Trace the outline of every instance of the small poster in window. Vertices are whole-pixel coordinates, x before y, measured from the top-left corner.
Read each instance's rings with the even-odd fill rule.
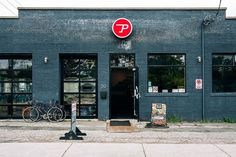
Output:
[[[154,93],[157,93],[158,91],[158,86],[153,86],[152,89]]]
[[[180,88],[179,91],[181,93],[185,93],[185,89],[184,88]]]
[[[150,80],[148,83],[149,88],[151,85],[152,87],[152,82]]]
[[[152,89],[152,87],[148,87],[148,91],[150,94],[153,90]]]
[[[168,90],[166,89],[162,89],[162,93],[168,93]]]
[[[178,93],[180,91],[177,89],[172,89],[173,94],[174,93]]]

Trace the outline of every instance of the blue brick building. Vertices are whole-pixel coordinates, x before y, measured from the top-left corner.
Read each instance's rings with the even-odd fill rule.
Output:
[[[53,99],[58,100],[69,112],[72,99],[77,101],[77,112],[78,118],[96,118],[103,120],[114,118],[135,118],[141,120],[150,120],[152,103],[163,103],[167,105],[167,116],[175,115],[185,120],[199,120],[206,119],[213,120],[225,118],[236,119],[236,20],[225,19],[225,10],[221,10],[216,18],[216,10],[109,10],[58,10],[22,9],[19,13],[19,19],[0,19],[0,118],[21,118],[21,110],[27,106],[27,102],[33,99],[47,101]],[[111,28],[114,21],[121,17],[127,18],[132,22],[133,28],[132,34],[124,39],[117,38],[113,33]]]

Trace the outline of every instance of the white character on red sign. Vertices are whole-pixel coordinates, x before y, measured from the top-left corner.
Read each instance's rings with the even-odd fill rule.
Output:
[[[129,36],[132,32],[132,24],[128,19],[124,18],[120,18],[118,19],[114,22],[112,26],[112,30],[115,36],[119,38],[125,38]]]
[[[116,26],[120,26],[121,27],[121,31],[120,29],[119,33],[123,33],[123,31],[129,28],[129,25],[127,24],[116,24]]]

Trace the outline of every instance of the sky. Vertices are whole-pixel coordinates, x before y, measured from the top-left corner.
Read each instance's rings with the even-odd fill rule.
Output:
[[[0,18],[18,18],[18,8],[61,8],[61,9],[65,8],[69,8],[88,9],[86,8],[94,9],[92,8],[101,9],[117,9],[115,8],[124,9],[141,9],[145,8],[145,9],[149,8],[153,9],[168,8],[182,9],[187,8],[218,8],[220,0],[37,0],[39,1],[33,0],[0,0]],[[236,0],[222,0],[221,7],[223,8],[227,8],[226,13],[227,18],[236,18]]]

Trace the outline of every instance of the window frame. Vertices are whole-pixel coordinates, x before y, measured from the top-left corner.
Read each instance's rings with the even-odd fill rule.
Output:
[[[65,105],[64,103],[66,94],[67,95],[78,95],[78,98],[79,100],[77,104],[77,112],[80,114],[76,116],[79,118],[84,119],[90,118],[88,119],[94,119],[98,117],[98,58],[96,54],[76,55],[72,55],[74,54],[70,55],[62,55],[60,56],[61,64],[61,101],[64,106],[68,109],[70,108],[70,105]],[[78,64],[78,69],[75,70],[67,69],[64,68],[64,60],[69,60],[71,59],[77,59],[79,60]],[[90,69],[84,69],[80,64],[80,60],[84,60],[82,59],[91,59],[95,60],[95,68],[88,70]],[[78,92],[65,92],[64,89],[64,83],[79,83]],[[95,111],[96,116],[81,116],[81,108],[83,108],[84,107],[95,107],[96,111],[96,113]],[[93,104],[85,104],[81,103],[81,96],[88,94],[95,95],[95,103]],[[95,91],[91,92],[82,92],[81,89],[81,84],[83,84],[84,83],[95,83]],[[64,80],[65,72],[67,71],[77,71],[78,73],[77,80]],[[85,80],[81,79],[81,71],[90,71],[94,73],[95,75],[95,77],[91,80]]]
[[[212,53],[211,57],[212,63],[211,69],[212,73],[211,74],[212,86],[211,91],[213,96],[216,96],[220,94],[221,96],[221,94],[225,95],[226,93],[226,95],[231,94],[235,95],[236,93],[236,91],[220,91],[218,92],[213,90],[214,84],[213,71],[214,73],[213,68],[218,68],[216,67],[221,68],[219,67],[224,68],[228,67],[235,68],[236,68],[236,52],[234,53],[235,52],[230,53],[226,53],[222,52],[223,53],[219,52],[221,53]],[[234,57],[232,58],[232,62],[231,66],[230,64],[215,64],[213,63],[213,59],[214,55],[217,56],[230,56]]]
[[[18,118],[21,117],[21,113],[19,116],[14,109],[19,108],[19,109],[22,108],[29,106],[29,104],[25,102],[26,103],[16,103],[15,100],[16,100],[15,97],[16,95],[20,96],[24,96],[28,97],[29,100],[28,101],[32,100],[33,92],[33,81],[32,77],[33,73],[33,64],[32,55],[30,54],[2,54],[0,58],[2,60],[8,60],[8,68],[6,69],[0,69],[1,72],[5,72],[4,71],[8,72],[9,76],[9,79],[7,80],[0,80],[0,84],[3,84],[8,83],[11,85],[10,90],[10,92],[0,92],[0,95],[3,97],[8,95],[10,101],[6,103],[1,103],[0,106],[8,108],[8,113],[4,114],[3,113],[3,117],[14,117]],[[27,69],[23,68],[16,68],[15,70],[13,63],[14,60],[30,60],[31,62],[31,68]],[[24,92],[14,91],[14,84],[18,84],[21,83],[25,83],[30,85],[31,87],[31,91]],[[14,72],[30,72],[31,74],[31,79],[28,80],[28,76],[23,78],[27,78],[27,80],[17,80],[16,81]],[[0,114],[1,116],[1,112]]]
[[[187,87],[186,76],[187,78],[186,71],[186,53],[170,52],[172,53],[148,53],[147,56],[147,75],[146,80],[147,78],[146,83],[146,90],[147,96],[158,95],[162,96],[165,95],[186,95],[187,93]],[[149,78],[148,80],[149,74],[149,67],[183,67],[184,69],[184,86],[185,92],[158,92],[160,91],[156,92],[150,92],[148,91],[149,85],[148,86]],[[150,55],[183,55],[184,57],[184,65],[149,65],[148,60]]]

